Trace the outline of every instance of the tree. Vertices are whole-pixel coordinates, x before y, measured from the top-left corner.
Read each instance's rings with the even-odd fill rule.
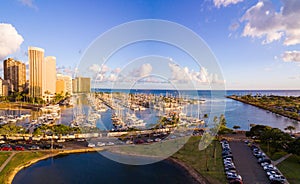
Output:
[[[236,130],[242,128],[238,125],[234,125],[233,128],[234,129]]]
[[[296,129],[294,126],[288,125],[290,126],[288,126],[283,130],[289,130],[291,135],[292,133],[292,131]]]
[[[17,102],[21,100],[22,98],[22,96],[20,92],[18,92],[14,95],[16,95],[15,99]]]
[[[299,138],[295,140],[291,142],[290,141],[289,148],[289,152],[297,155],[300,155],[300,138]]]
[[[224,114],[221,114],[220,119],[220,124],[221,126],[225,126],[225,128],[227,123],[226,122],[225,115]]]

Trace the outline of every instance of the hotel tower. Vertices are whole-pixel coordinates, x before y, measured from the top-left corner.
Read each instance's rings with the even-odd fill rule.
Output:
[[[43,69],[44,53],[44,49],[43,49],[36,47],[29,47],[28,50],[29,70],[29,78],[30,76],[29,83],[29,93],[30,97],[42,97],[43,93]]]

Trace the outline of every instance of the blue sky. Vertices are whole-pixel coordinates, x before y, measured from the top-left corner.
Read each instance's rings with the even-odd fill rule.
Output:
[[[298,0],[266,1],[255,0],[251,1],[241,0],[205,0],[201,1],[191,0],[178,1],[174,0],[139,0],[126,1],[120,0],[89,0],[85,1],[55,0],[0,0],[0,33],[11,35],[12,42],[7,37],[0,36],[0,54],[1,60],[11,56],[27,63],[26,51],[28,46],[37,46],[45,49],[45,55],[54,55],[57,59],[57,65],[60,71],[70,74],[80,62],[87,48],[100,35],[114,27],[130,21],[145,19],[160,19],[174,22],[182,25],[193,31],[203,39],[217,59],[223,74],[219,79],[223,78],[227,89],[300,89],[300,22],[298,18],[300,14],[300,4]],[[174,72],[188,71],[188,76],[198,78],[205,72],[210,75],[211,70],[195,66],[188,56],[170,46],[168,48],[163,44],[145,42],[144,44],[136,44],[115,54],[102,70],[101,80],[106,81],[113,81],[118,71],[132,59],[146,55],[156,55],[172,58],[181,66],[182,70],[171,70],[173,78],[177,76]],[[155,66],[146,67],[148,63],[140,63],[137,67],[149,74]],[[99,66],[95,63],[96,71]],[[12,35],[17,35],[15,39]],[[153,48],[149,51],[149,47]]]

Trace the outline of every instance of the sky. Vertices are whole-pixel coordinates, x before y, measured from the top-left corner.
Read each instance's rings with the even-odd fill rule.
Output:
[[[10,57],[28,63],[27,49],[30,45],[45,49],[45,56],[55,56],[57,60],[57,71],[74,76],[78,71],[89,72],[99,87],[111,87],[125,81],[131,85],[143,84],[147,83],[148,87],[168,85],[182,87],[189,85],[201,88],[214,88],[214,83],[229,89],[300,89],[300,0],[294,0],[198,0],[134,0],[130,1],[118,0],[6,0],[0,0],[0,61]],[[125,32],[106,42],[100,40],[111,32],[112,28],[118,28],[125,23],[142,20],[162,20],[165,25],[152,28],[141,27],[139,32],[148,32],[153,29],[158,31],[167,37],[173,35],[174,42],[182,43],[189,42],[191,46],[197,40],[189,39],[189,34],[179,34],[176,29],[165,32],[161,28],[170,22],[194,32],[208,49],[203,48],[199,45],[194,45],[194,49],[198,49],[203,61],[180,47],[168,43],[155,40],[145,40],[124,45],[120,48],[115,45],[116,39],[125,40],[137,35],[129,35]],[[115,47],[113,53],[104,55],[105,46]],[[92,46],[97,46],[97,51],[89,58]],[[206,64],[210,58],[214,58],[213,64]],[[205,56],[204,51],[210,53]]]

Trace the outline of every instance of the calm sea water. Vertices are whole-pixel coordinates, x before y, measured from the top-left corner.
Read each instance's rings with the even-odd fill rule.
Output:
[[[75,154],[47,159],[39,162],[19,172],[13,180],[13,184],[21,184],[25,183],[36,184],[67,184],[86,183],[117,184],[121,183],[126,184],[141,183],[145,184],[162,183],[183,184],[190,183],[194,183],[194,180],[188,176],[186,172],[183,172],[183,169],[171,164],[170,162],[164,161],[153,164],[140,166],[124,165],[110,160],[102,156],[98,153],[86,153],[84,154]]]
[[[295,121],[288,118],[271,113],[259,108],[226,98],[223,96],[236,94],[237,95],[255,94],[268,95],[293,96],[300,96],[300,90],[267,90],[269,91],[261,90],[240,90],[218,91],[210,92],[212,91],[184,91],[162,90],[118,90],[100,89],[94,91],[98,91],[105,92],[146,93],[160,95],[164,95],[168,94],[177,95],[179,94],[184,97],[197,98],[206,100],[206,103],[199,105],[200,116],[202,116],[202,118],[204,114],[210,114],[210,118],[209,122],[212,123],[214,116],[219,116],[224,113],[227,121],[227,126],[231,128],[235,125],[239,125],[242,130],[249,130],[251,124],[261,124],[282,129],[282,130],[289,125],[295,126],[296,131],[300,131],[300,122]],[[102,114],[101,122],[98,122],[98,127],[104,129],[111,129],[112,127],[110,117],[111,111],[106,111],[108,112]],[[152,124],[156,122],[157,118],[155,116],[148,119],[147,122],[148,124]],[[191,107],[193,108],[188,107],[187,110],[190,111],[198,111],[197,106]],[[136,115],[145,118],[146,112],[139,113]]]
[[[97,153],[88,153],[86,154],[78,154],[48,159],[37,163],[19,172],[16,176],[13,182],[14,184],[29,183],[188,183],[192,182],[188,176],[183,173],[181,169],[164,161],[154,164],[143,166],[133,166],[117,163],[106,158]],[[213,98],[210,91],[200,91],[195,96],[195,92],[185,91],[184,95],[197,98],[205,99],[206,103],[200,105],[200,110],[202,114],[211,112],[211,116],[218,116],[222,113],[225,113],[228,128],[237,125],[241,126],[241,129],[248,130],[251,123],[268,125],[273,127],[277,127],[283,129],[288,125],[292,125],[296,127],[297,131],[300,131],[300,123],[281,116],[276,115],[261,109],[229,99],[226,99],[223,92],[215,93]],[[225,95],[240,94],[259,94],[289,96],[300,96],[300,91],[227,91]],[[102,118],[98,123],[98,127],[105,129],[112,129],[110,119],[110,109],[102,114]],[[130,92],[142,93],[167,94],[178,94],[177,92],[166,90],[136,90]],[[66,109],[62,118],[62,123],[66,123],[70,121],[72,114],[72,109]],[[110,90],[100,90],[106,92],[110,92]],[[126,89],[121,92],[128,92]]]

